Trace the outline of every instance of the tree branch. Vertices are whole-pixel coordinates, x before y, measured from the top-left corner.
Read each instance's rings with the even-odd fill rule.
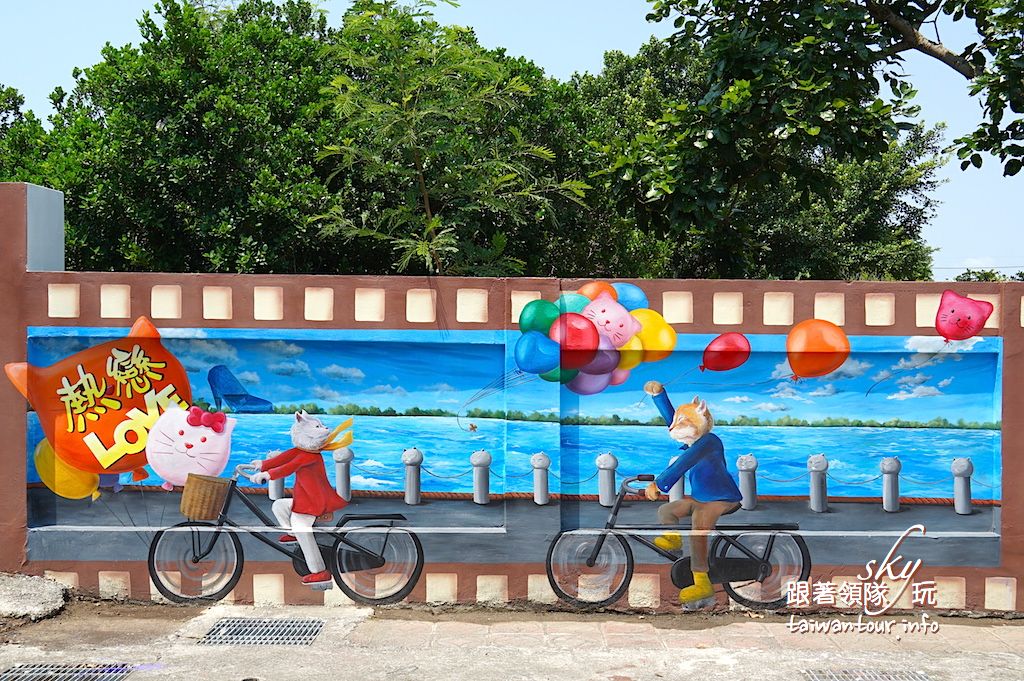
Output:
[[[972,79],[977,75],[972,63],[947,48],[943,44],[930,40],[919,31],[910,21],[899,15],[888,5],[868,0],[865,5],[870,14],[876,19],[892,27],[902,36],[902,40],[891,48],[905,43],[909,44],[909,49],[917,50],[942,62],[968,79]]]

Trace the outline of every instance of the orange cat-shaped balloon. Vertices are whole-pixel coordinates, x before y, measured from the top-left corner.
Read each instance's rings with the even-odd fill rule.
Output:
[[[175,357],[163,347],[158,330],[146,317],[139,317],[127,337],[88,348],[47,367],[37,367],[22,362],[5,365],[6,375],[37,412],[42,430],[59,458],[76,469],[96,474],[132,472],[135,480],[146,478],[146,446],[149,430],[162,412],[172,405],[187,407],[191,401],[190,385],[185,370]]]

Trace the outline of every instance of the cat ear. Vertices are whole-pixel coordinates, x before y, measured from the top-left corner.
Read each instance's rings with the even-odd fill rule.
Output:
[[[227,418],[225,423],[224,434],[229,436],[232,434],[233,430],[237,423],[237,419],[231,418]]]
[[[699,405],[701,401],[699,397],[695,395],[692,401],[692,404],[697,405]]]
[[[940,301],[940,308],[945,307],[948,305],[955,303],[957,299],[962,298],[956,292],[946,289],[942,294]]]
[[[140,316],[133,325],[128,335],[129,337],[138,338],[160,338],[159,332],[154,324],[146,316]]]
[[[985,322],[994,310],[993,304],[987,301],[981,300],[976,300],[977,303],[981,309],[985,317]]]
[[[299,422],[303,421],[303,417],[302,413],[297,411],[296,413],[295,411],[295,419],[298,423]]]
[[[707,404],[705,400],[701,400],[699,404],[698,405],[698,411],[702,413],[707,414],[708,412],[708,408]]]

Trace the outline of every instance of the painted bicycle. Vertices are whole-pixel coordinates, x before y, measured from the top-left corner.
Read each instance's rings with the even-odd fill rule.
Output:
[[[632,487],[630,483],[654,481],[654,475],[640,475],[627,478],[623,481],[604,528],[571,530],[559,533],[550,544],[546,559],[547,576],[552,589],[560,599],[576,607],[591,608],[606,606],[616,602],[627,592],[634,570],[634,559],[629,540],[646,547],[672,563],[671,580],[680,590],[693,583],[689,559],[658,547],[647,537],[668,530],[677,530],[684,534],[692,530],[689,525],[618,525],[617,517],[627,494],[643,494],[643,487]],[[788,582],[795,580],[804,581],[810,576],[811,560],[805,540],[798,534],[799,524],[774,524],[717,525],[709,550],[709,573],[712,583],[720,584],[733,600],[747,607],[758,609],[775,609],[785,605]]]
[[[276,523],[238,488],[238,478],[255,469],[249,465],[239,465],[230,479],[191,476],[186,486],[182,505],[189,520],[156,533],[150,545],[148,560],[149,573],[158,591],[169,600],[180,603],[217,601],[229,594],[238,582],[243,572],[244,554],[240,535],[247,534],[290,559],[300,576],[310,574],[300,549],[284,545],[264,535],[281,533]],[[407,519],[402,514],[344,514],[333,527],[316,527],[315,532],[320,549],[338,587],[352,600],[369,605],[381,605],[400,601],[412,591],[420,577],[424,563],[423,549],[417,534],[397,525]],[[263,526],[242,526],[228,515],[236,499],[258,518]]]

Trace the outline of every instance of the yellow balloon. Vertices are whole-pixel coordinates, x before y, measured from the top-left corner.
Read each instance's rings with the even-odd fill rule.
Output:
[[[644,354],[642,343],[638,336],[633,336],[626,344],[619,348],[620,356],[620,360],[616,369],[625,370],[630,370],[642,363]]]
[[[642,325],[641,331],[635,336],[641,340],[644,351],[643,361],[648,362],[659,361],[669,356],[676,346],[677,338],[676,332],[665,320],[660,313],[650,309],[644,308],[631,311],[631,313]]]
[[[56,455],[48,440],[44,438],[37,446],[34,453],[34,460],[37,473],[44,484],[57,495],[70,499],[82,499],[88,497],[95,499],[99,496],[98,490],[99,478],[97,474],[81,471],[67,464]]]

